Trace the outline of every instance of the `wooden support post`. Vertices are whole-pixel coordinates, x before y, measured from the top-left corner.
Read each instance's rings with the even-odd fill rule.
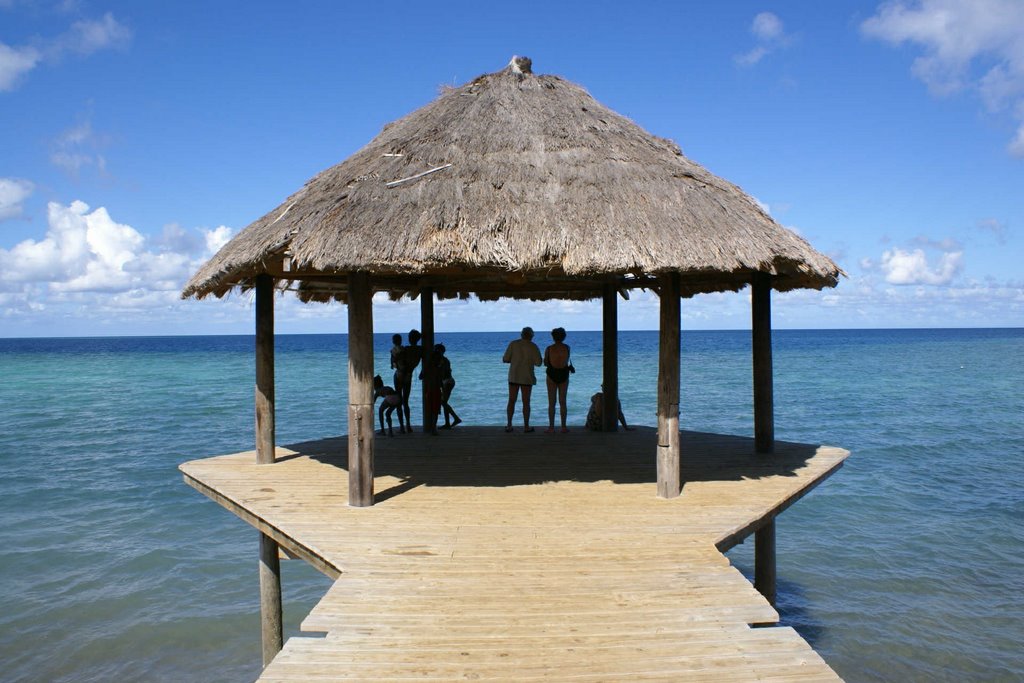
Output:
[[[770,300],[771,292],[771,276],[766,273],[756,272],[752,284],[752,350],[755,448],[758,453],[772,453],[774,448],[773,371],[772,367],[771,312]]]
[[[617,431],[618,417],[618,404],[617,319],[617,287],[612,283],[608,283],[603,286],[603,323],[602,327],[603,339],[603,403],[602,430],[608,432]]]
[[[274,323],[274,282],[271,276],[263,274],[256,276],[255,371],[256,375],[255,398],[255,431],[257,458],[257,464],[272,464],[275,460]],[[278,543],[261,532],[259,542],[259,575],[261,620],[262,659],[265,668],[283,646],[282,607]]]
[[[348,277],[348,325],[349,359],[348,367],[349,399],[348,419],[349,505],[355,507],[373,506],[374,501],[374,444],[373,383],[374,369],[373,346],[372,291],[368,272],[351,272]]]
[[[776,553],[775,520],[773,519],[755,532],[755,588],[774,606],[776,602]]]
[[[658,401],[657,489],[659,498],[675,498],[681,493],[681,477],[679,427],[680,363],[680,282],[678,272],[660,276],[660,317]]]
[[[436,423],[431,418],[431,398],[429,394],[429,390],[434,369],[433,360],[433,351],[435,343],[434,316],[433,304],[434,300],[434,290],[429,287],[422,287],[420,293],[422,348],[422,381],[421,385],[422,399],[422,427],[425,434],[436,428]]]
[[[279,549],[277,542],[260,531],[259,538],[259,571],[262,643],[262,657],[263,665],[265,668],[283,647],[283,614],[281,592]]]
[[[274,377],[274,284],[272,276],[264,274],[256,276],[255,369],[256,378],[255,393],[255,433],[258,464],[267,464],[275,462],[275,400]]]

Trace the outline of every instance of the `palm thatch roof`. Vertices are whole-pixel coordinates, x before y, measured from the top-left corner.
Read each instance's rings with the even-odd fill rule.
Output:
[[[441,297],[588,299],[599,296],[605,283],[624,289],[653,286],[659,273],[679,272],[683,294],[742,289],[757,270],[773,275],[772,285],[776,290],[834,287],[842,270],[799,236],[775,222],[743,191],[688,159],[675,143],[650,134],[631,121],[600,104],[581,87],[555,76],[532,74],[529,59],[517,57],[506,68],[442,93],[435,101],[384,127],[380,134],[350,158],[316,175],[277,207],[241,231],[192,277],[182,297],[222,296],[234,288],[248,288],[257,274],[269,273],[295,289],[303,300],[346,299],[347,272],[370,271],[374,288],[396,298],[429,286]]]

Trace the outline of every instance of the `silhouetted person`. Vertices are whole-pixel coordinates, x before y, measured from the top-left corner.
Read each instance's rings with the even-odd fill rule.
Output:
[[[561,431],[564,433],[569,431],[566,423],[567,413],[566,398],[570,374],[575,371],[570,361],[570,347],[564,343],[566,332],[564,328],[559,327],[552,330],[551,335],[554,342],[545,349],[543,360],[546,370],[546,381],[548,393],[548,406],[549,426],[546,433],[554,433],[554,420],[556,399],[560,406]]]
[[[509,395],[507,407],[507,421],[506,432],[511,432],[516,400],[521,390],[522,396],[522,406],[524,425],[524,432],[532,432],[533,428],[529,426],[530,410],[530,398],[533,386],[537,383],[533,368],[542,365],[542,358],[538,347],[532,341],[534,333],[531,327],[524,327],[521,333],[521,338],[510,342],[503,356],[503,362],[510,364],[508,376],[509,388]]]
[[[422,357],[422,348],[418,346],[421,336],[418,330],[414,329],[408,333],[409,345],[402,348],[397,360],[392,359],[396,366],[395,371],[395,388],[401,396],[402,408],[405,418],[406,430],[411,433],[412,428],[409,401],[415,368],[419,365]]]
[[[436,344],[435,349],[435,355],[437,371],[436,373],[439,380],[441,393],[440,400],[441,407],[444,412],[444,425],[441,429],[450,429],[463,421],[450,405],[450,398],[455,386],[455,381],[452,372],[450,360],[445,356],[446,348],[443,344]]]
[[[591,399],[591,404],[587,415],[586,424],[586,429],[593,431],[603,431],[603,404],[604,396],[603,391],[594,394]],[[634,428],[627,425],[621,406],[621,401],[617,401],[617,414],[618,420],[626,431],[632,431]]]
[[[376,375],[373,380],[374,394],[374,402],[379,397],[383,398],[378,413],[380,425],[380,435],[385,435],[385,418],[387,423],[387,434],[393,437],[393,428],[392,415],[397,407],[401,433],[405,433],[403,414],[401,407],[401,396],[394,388],[385,385],[380,375]]]

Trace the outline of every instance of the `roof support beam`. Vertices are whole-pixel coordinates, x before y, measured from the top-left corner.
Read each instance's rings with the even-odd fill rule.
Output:
[[[680,367],[680,279],[678,273],[669,273],[661,276],[660,297],[660,319],[658,397],[657,487],[659,497],[668,499],[678,497],[681,491],[680,443],[679,422]]]
[[[617,321],[617,300],[618,286],[613,283],[604,284],[602,313],[603,323],[602,327],[603,369],[603,381],[602,386],[603,398],[602,431],[611,432],[617,431],[618,415],[618,372],[617,339],[618,328]]]
[[[275,403],[274,370],[274,282],[271,276],[263,274],[256,277],[255,288],[256,297],[255,346],[255,420],[257,463],[267,464],[275,462]]]
[[[756,272],[753,277],[752,286],[752,349],[755,450],[761,453],[771,453],[774,449],[773,371],[772,362],[771,319],[771,276],[766,273]]]
[[[372,292],[369,275],[366,271],[349,273],[348,314],[348,327],[349,359],[348,366],[349,400],[348,417],[349,505],[355,507],[368,507],[374,504],[374,453],[373,376],[374,372],[373,345]]]
[[[422,339],[422,364],[421,368],[422,384],[422,426],[424,434],[436,433],[437,414],[434,409],[434,398],[431,394],[431,389],[434,385],[434,363],[433,354],[435,342],[434,317],[434,292],[433,288],[425,286],[420,289],[421,327]]]
[[[260,274],[255,279],[255,431],[257,464],[271,464],[275,462],[275,392],[274,359],[274,280],[270,275]],[[263,665],[267,666],[283,646],[283,616],[280,573],[279,548],[275,540],[261,532],[259,536],[259,571],[262,657]]]

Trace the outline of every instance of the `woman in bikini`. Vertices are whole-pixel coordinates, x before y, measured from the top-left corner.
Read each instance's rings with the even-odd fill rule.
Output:
[[[569,432],[566,422],[567,414],[566,398],[570,374],[576,370],[571,366],[570,355],[570,347],[564,343],[566,332],[564,328],[559,327],[552,330],[551,335],[554,343],[545,349],[543,360],[546,370],[547,377],[549,426],[546,433],[554,433],[555,406],[556,398],[560,406],[561,432]]]

